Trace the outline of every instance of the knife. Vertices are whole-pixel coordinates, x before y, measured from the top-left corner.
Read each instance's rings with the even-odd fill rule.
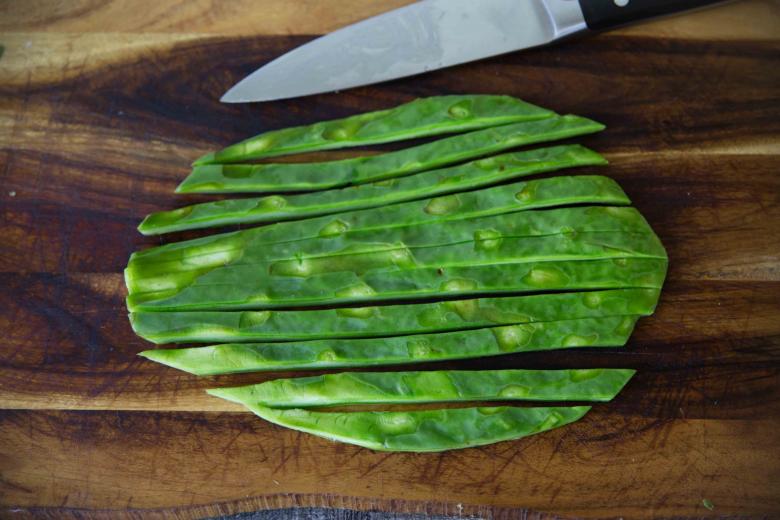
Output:
[[[488,57],[548,44],[582,32],[606,30],[620,25],[716,3],[721,0],[424,0],[349,26],[314,40],[280,57],[255,71],[230,89],[222,98],[221,102],[234,103],[278,100],[346,89],[414,75]]]

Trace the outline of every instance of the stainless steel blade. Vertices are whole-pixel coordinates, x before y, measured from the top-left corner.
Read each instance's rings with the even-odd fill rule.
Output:
[[[577,0],[424,0],[416,3],[358,23],[312,41],[286,54],[255,71],[227,92],[221,101],[232,103],[277,100],[339,90],[395,79],[518,50],[543,45],[587,28]]]

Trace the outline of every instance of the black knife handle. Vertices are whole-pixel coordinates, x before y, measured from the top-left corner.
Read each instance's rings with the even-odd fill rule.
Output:
[[[629,23],[700,7],[719,2],[723,0],[579,0],[587,25],[591,30],[603,30]]]

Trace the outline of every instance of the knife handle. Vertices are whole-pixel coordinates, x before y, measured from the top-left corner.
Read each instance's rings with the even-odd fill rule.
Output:
[[[718,3],[723,0],[578,0],[588,27],[593,30],[602,30],[663,15],[673,14],[682,11],[705,6],[711,4]]]

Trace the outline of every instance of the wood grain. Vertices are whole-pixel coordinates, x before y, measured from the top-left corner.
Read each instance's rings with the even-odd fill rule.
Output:
[[[411,4],[414,0],[265,0],[260,3],[252,0],[222,0],[216,3],[211,0],[170,0],[163,2],[155,0],[134,0],[132,9],[123,0],[80,0],[53,4],[45,0],[29,0],[24,3],[4,0],[0,4],[0,32],[53,33],[74,33],[187,34],[236,36],[271,35],[315,35],[330,32],[338,28],[396,8]],[[630,35],[648,35],[655,38],[743,39],[777,39],[776,21],[780,8],[775,0],[743,0],[738,4],[703,11],[695,17],[680,16],[621,29],[610,34],[615,36]]]
[[[341,93],[263,105],[229,106],[216,102],[224,90],[259,64],[336,27],[405,4],[409,0],[270,0],[210,2],[203,0],[76,0],[61,2],[0,0],[0,171],[3,179],[0,205],[0,516],[47,518],[196,518],[260,508],[318,506],[506,518],[709,516],[761,518],[780,515],[780,461],[777,444],[780,410],[780,79],[780,1],[752,0],[529,52],[509,55],[419,77]],[[197,378],[147,362],[134,354],[150,346],[133,335],[127,322],[121,272],[132,250],[198,234],[143,238],[134,229],[144,214],[201,199],[171,194],[193,156],[260,131],[391,106],[418,96],[463,92],[511,94],[563,111],[586,115],[609,124],[606,132],[580,141],[606,153],[612,165],[599,171],[618,180],[666,244],[671,260],[669,278],[657,315],[641,321],[627,348],[538,353],[420,367],[487,368],[634,367],[641,371],[614,403],[598,406],[581,424],[522,441],[438,455],[378,454],[277,428],[203,392],[206,387],[261,381],[289,373]],[[705,497],[716,505],[713,513],[703,507]]]
[[[119,412],[54,412],[5,411],[0,414],[0,430],[3,435],[4,493],[13,492],[17,508],[55,503],[60,507],[164,508],[209,503],[277,493],[317,493],[328,496],[428,501],[449,497],[451,502],[480,506],[516,507],[519,495],[527,508],[577,516],[613,517],[617,511],[637,516],[707,515],[700,501],[708,497],[721,513],[767,515],[777,511],[777,497],[770,484],[780,478],[777,465],[769,464],[766,456],[776,445],[776,421],[770,420],[663,419],[633,416],[603,404],[576,426],[515,442],[442,454],[382,454],[268,426],[249,414]],[[728,450],[728,458],[714,456],[713,448]]]

